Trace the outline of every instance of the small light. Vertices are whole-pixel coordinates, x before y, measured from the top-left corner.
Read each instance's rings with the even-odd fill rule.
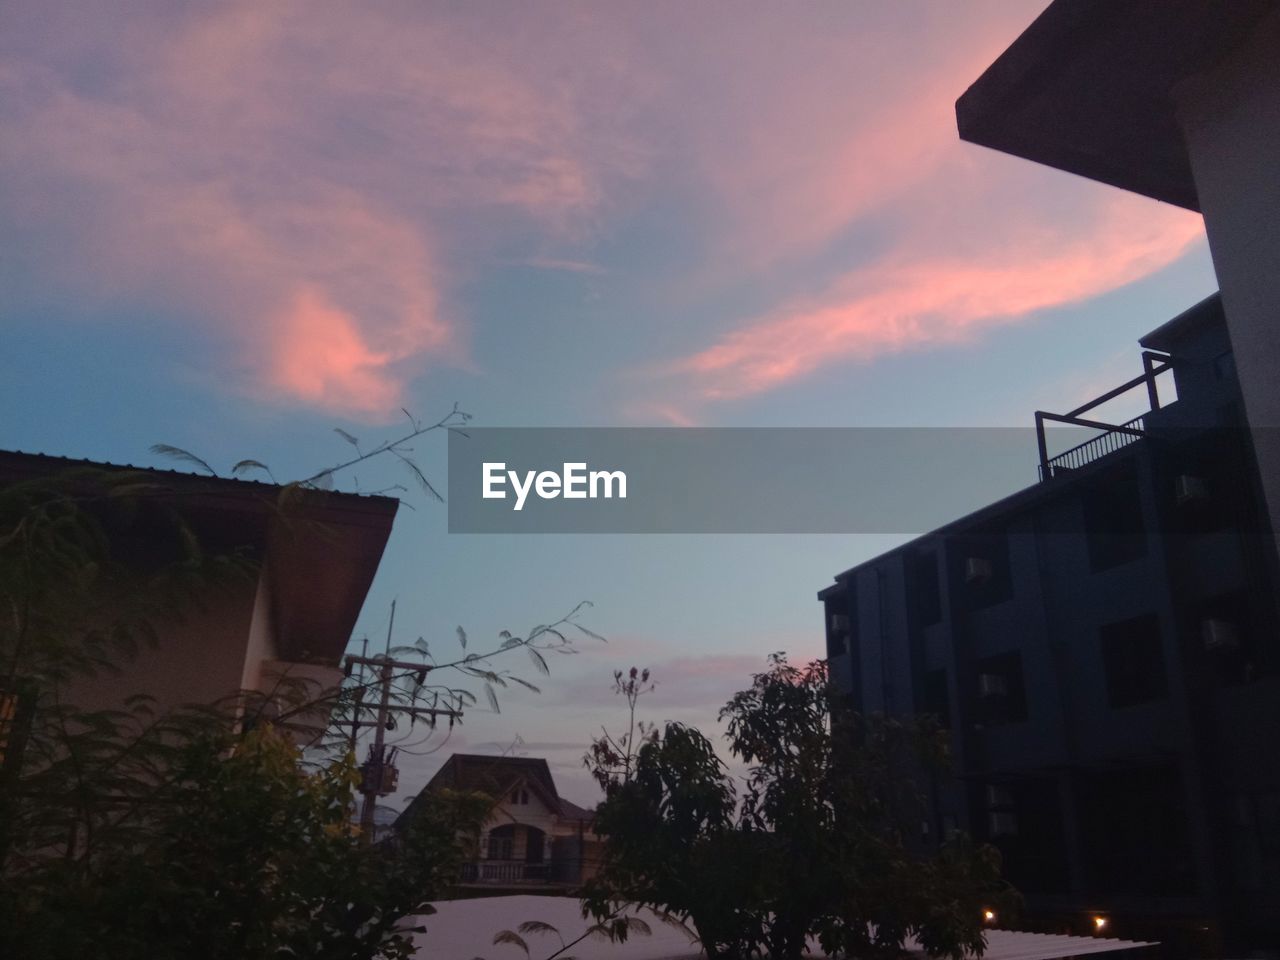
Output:
[[[1108,926],[1108,920],[1105,916],[1095,915],[1092,920],[1095,932],[1100,932]]]
[[[989,923],[994,921],[996,919],[996,915],[994,911],[990,909],[985,909],[983,912],[983,917],[984,921]]]

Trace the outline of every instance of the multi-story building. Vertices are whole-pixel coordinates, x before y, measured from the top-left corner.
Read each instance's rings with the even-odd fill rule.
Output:
[[[1220,300],[1216,294],[1143,338],[1143,374],[1066,415],[1039,414],[1041,482],[841,574],[822,592],[832,676],[855,711],[936,715],[949,730],[954,772],[929,779],[930,816],[921,825],[921,840],[930,844],[957,828],[1000,847],[1008,878],[1025,893],[1030,916],[1088,925],[1096,916],[1116,935],[1177,937],[1178,927],[1244,944],[1274,943],[1280,932],[1280,672],[1276,552]],[[1152,409],[1135,419],[1106,428],[1093,412],[1128,388],[1149,399]],[[1085,443],[1052,457],[1044,425],[1055,420],[1094,425],[1097,432]],[[1156,378],[1175,379],[1177,400],[1161,405]]]

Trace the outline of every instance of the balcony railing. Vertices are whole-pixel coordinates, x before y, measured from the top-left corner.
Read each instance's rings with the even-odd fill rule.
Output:
[[[551,865],[547,862],[532,862],[509,860],[484,860],[462,864],[461,881],[465,883],[500,883],[549,882],[551,878]]]
[[[1066,472],[1079,469],[1140,439],[1145,433],[1145,414],[1120,424],[1051,458],[1041,465],[1041,480]]]
[[[1155,378],[1172,367],[1169,356],[1146,351],[1142,355],[1144,374],[1065,414],[1054,414],[1037,410],[1035,417],[1039,450],[1039,470],[1041,482],[1081,468],[1146,436],[1146,415],[1141,415],[1121,424],[1110,424],[1080,417],[1085,413],[1139,386],[1145,387],[1151,411],[1161,409]],[[1049,457],[1045,425],[1049,421],[1084,427],[1101,431],[1098,435],[1054,456]]]

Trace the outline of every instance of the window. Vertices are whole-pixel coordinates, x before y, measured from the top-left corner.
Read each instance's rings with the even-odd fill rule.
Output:
[[[966,536],[955,543],[952,562],[958,566],[957,579],[962,587],[964,599],[970,609],[981,609],[1010,599],[1013,595],[1008,536],[1004,530],[994,530],[990,532]]]
[[[1260,668],[1252,608],[1247,594],[1243,592],[1232,592],[1211,598],[1200,605],[1194,624],[1199,644],[1212,671],[1223,684],[1236,684],[1250,682],[1258,677]]]
[[[1142,506],[1136,461],[1130,458],[1122,464],[1106,472],[1084,492],[1083,509],[1090,567],[1093,572],[1102,571],[1139,558],[1146,553],[1146,541],[1142,516]]]
[[[1078,780],[1077,809],[1080,818],[1085,864],[1089,885],[1099,895],[1176,896],[1194,893],[1196,885],[1188,822],[1183,802],[1183,788],[1178,771],[1170,766],[1088,774]]]
[[[976,664],[977,682],[977,715],[981,723],[988,725],[998,725],[1025,721],[1028,717],[1021,657],[1016,651],[979,659]]]
[[[912,552],[909,556],[909,601],[919,624],[925,627],[938,622],[941,618],[941,595],[937,555],[935,550],[925,549]]]
[[[1161,699],[1167,696],[1167,684],[1159,621],[1153,613],[1106,625],[1100,629],[1101,658],[1103,663],[1110,707],[1120,708]]]
[[[493,829],[489,834],[487,846],[487,859],[496,860],[513,860],[514,825],[505,825]]]
[[[1050,778],[1018,778],[976,785],[979,794],[972,799],[982,815],[976,832],[1001,850],[1003,874],[1022,891],[1037,893],[1066,893],[1070,886],[1062,804],[1057,782]]]
[[[826,601],[827,624],[826,626],[828,659],[850,653],[855,650],[857,632],[857,610],[856,581],[850,581],[843,584],[843,589]]]
[[[947,672],[944,668],[924,672],[920,701],[920,708],[923,713],[936,717],[943,728],[950,728],[950,703]]]
[[[518,787],[512,790],[510,802],[514,805],[527,805],[529,802],[529,793],[527,789],[522,787]]]

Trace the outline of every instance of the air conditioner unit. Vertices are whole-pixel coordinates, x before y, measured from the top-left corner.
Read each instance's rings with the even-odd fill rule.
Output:
[[[1013,799],[1011,794],[1007,788],[996,785],[988,785],[986,789],[986,798],[987,806],[992,809],[1009,808],[1013,806]]]
[[[850,627],[850,617],[846,614],[833,614],[830,618],[830,624],[832,632],[836,634],[844,634],[848,632]]]
[[[1002,811],[994,811],[989,814],[989,832],[992,837],[1008,836],[1017,835],[1017,819],[1013,813]]]
[[[1184,474],[1175,478],[1175,497],[1177,505],[1181,505],[1191,502],[1209,500],[1209,491],[1207,483],[1200,477]]]
[[[1229,621],[1211,618],[1201,621],[1201,632],[1204,648],[1211,651],[1218,650],[1227,650],[1236,648],[1240,642],[1235,625]]]
[[[978,680],[978,687],[980,695],[984,697],[1001,697],[1007,695],[1008,689],[1005,677],[999,674],[980,674]]]
[[[965,580],[971,584],[980,584],[988,582],[992,576],[992,567],[990,561],[981,557],[970,557],[966,559],[965,570]]]

